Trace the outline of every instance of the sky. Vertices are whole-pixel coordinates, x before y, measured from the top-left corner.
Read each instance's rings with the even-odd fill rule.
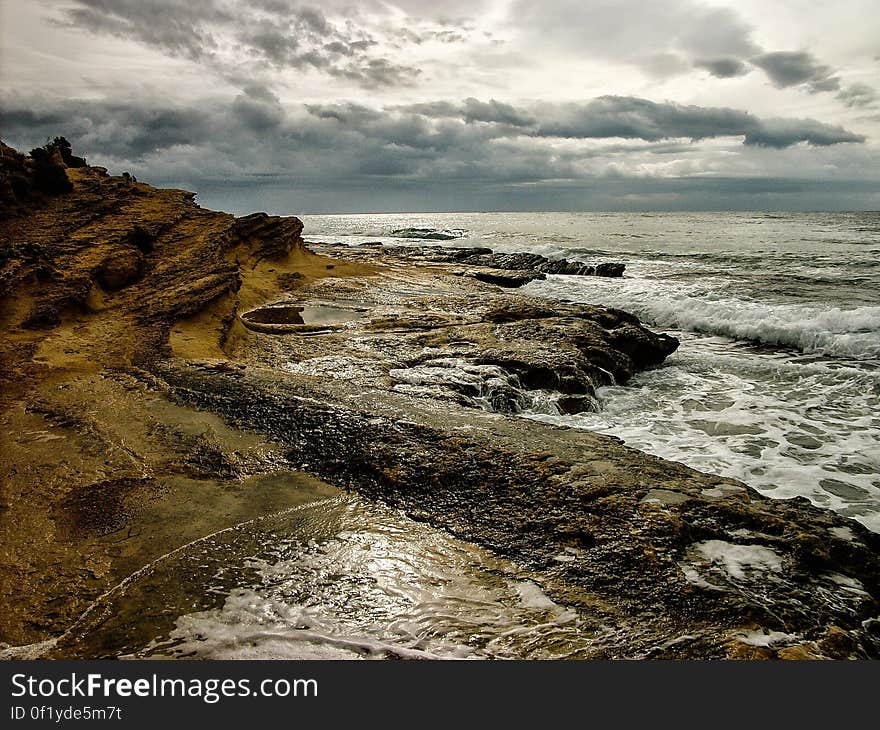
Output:
[[[127,170],[145,182],[197,191],[200,204],[235,212],[308,213],[545,210],[880,210],[880,19],[875,0],[615,0],[320,0],[0,0],[0,138],[23,151],[59,134],[68,137],[77,153],[117,174]]]

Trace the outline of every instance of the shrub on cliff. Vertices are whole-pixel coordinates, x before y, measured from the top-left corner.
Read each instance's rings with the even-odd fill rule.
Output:
[[[30,195],[31,182],[30,177],[30,172],[26,163],[26,157],[12,148],[0,141],[0,201],[6,209],[11,210]]]
[[[66,168],[60,151],[53,143],[49,143],[43,147],[34,148],[30,153],[32,159],[33,187],[37,191],[52,195],[55,195],[71,191],[74,187],[67,177]]]
[[[72,155],[72,147],[70,142],[64,136],[55,137],[51,145],[59,151],[62,161],[67,167],[78,168],[88,166],[85,158]]]

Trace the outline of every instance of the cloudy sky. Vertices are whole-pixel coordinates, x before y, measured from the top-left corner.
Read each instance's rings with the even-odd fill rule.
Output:
[[[875,0],[540,0],[33,0],[0,0],[0,134],[5,142],[27,149],[61,133],[92,163],[132,173],[145,181],[197,190],[202,204],[242,213],[260,209],[283,213],[382,211],[676,209],[880,209],[880,17]]]

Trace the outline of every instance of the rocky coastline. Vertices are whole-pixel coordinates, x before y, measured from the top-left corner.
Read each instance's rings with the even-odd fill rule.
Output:
[[[447,239],[417,247],[306,245],[299,219],[256,214],[239,218],[199,207],[192,192],[159,189],[87,164],[62,145],[28,157],[2,145],[2,174],[0,395],[0,580],[0,657],[66,634],[106,591],[157,557],[202,535],[340,490],[352,490],[517,562],[537,574],[545,594],[576,609],[596,631],[589,658],[877,658],[880,651],[880,536],[802,499],[772,500],[733,480],[712,476],[631,449],[613,437],[554,427],[516,416],[535,407],[574,413],[595,407],[594,389],[662,363],[679,342],[650,330],[621,310],[534,299],[510,289],[547,274],[621,276],[624,268],[452,247]],[[76,650],[62,642],[36,655],[70,657]]]

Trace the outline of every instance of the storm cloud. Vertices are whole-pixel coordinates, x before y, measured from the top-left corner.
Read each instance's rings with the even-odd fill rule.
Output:
[[[445,101],[379,109],[352,103],[304,105],[285,110],[277,96],[261,86],[248,87],[229,102],[219,100],[193,105],[142,104],[138,101],[97,103],[71,100],[41,108],[40,103],[12,98],[4,102],[0,120],[9,139],[36,143],[42,138],[64,133],[92,156],[108,155],[130,165],[148,160],[151,155],[174,148],[206,149],[202,176],[209,177],[216,161],[225,160],[222,169],[255,170],[262,163],[275,170],[287,160],[321,154],[324,176],[337,168],[343,174],[437,178],[458,177],[486,180],[534,180],[578,177],[577,161],[634,150],[620,143],[621,139],[641,142],[643,153],[669,154],[669,146],[652,150],[653,144],[675,142],[675,151],[696,146],[700,140],[740,139],[745,146],[785,149],[801,143],[817,147],[864,142],[864,137],[838,126],[807,119],[761,119],[741,110],[658,103],[639,98],[606,96],[580,103],[546,104],[520,108],[493,100],[483,101],[471,98],[455,103]],[[547,145],[558,147],[549,154]]]
[[[697,68],[701,68],[706,70],[714,76],[718,78],[733,78],[747,74],[750,70],[744,61],[736,58],[713,58],[711,59],[695,59],[694,64]]]
[[[232,78],[242,78],[249,69],[310,69],[353,81],[367,88],[409,84],[421,71],[417,68],[393,62],[376,50],[380,43],[361,24],[331,22],[318,6],[263,0],[256,2],[234,4],[215,0],[195,0],[183,3],[169,0],[74,0],[74,6],[67,9],[59,22],[97,34],[105,34],[135,41],[168,54],[200,63]]]
[[[855,83],[843,89],[837,94],[837,98],[841,100],[847,107],[871,107],[876,105],[880,100],[880,94],[874,88],[862,83]]]
[[[778,52],[766,53],[751,59],[752,63],[765,71],[773,84],[779,88],[783,88],[800,85],[804,85],[813,93],[824,91],[837,91],[840,87],[840,79],[829,66],[821,63],[810,53],[800,51],[798,52]]]
[[[584,103],[546,104],[529,109],[516,109],[511,105],[467,99],[461,104],[441,102],[408,106],[405,110],[421,116],[461,120],[466,123],[483,122],[498,125],[498,135],[521,134],[538,137],[555,137],[573,139],[601,139],[618,138],[654,141],[684,137],[693,141],[723,137],[742,137],[745,145],[785,148],[802,142],[814,146],[864,142],[866,137],[851,132],[839,126],[824,124],[812,119],[762,120],[746,112],[734,109],[688,106],[671,103],[658,103],[637,97],[605,96]]]
[[[880,189],[875,44],[880,27],[867,0],[845,0],[833,8],[817,5],[807,14],[787,0],[767,6],[730,0],[548,0],[539,4],[523,0],[72,0],[4,0],[4,62],[0,112],[4,140],[24,149],[63,133],[79,152],[117,172],[128,170],[144,180],[199,190],[217,205],[246,211],[271,199],[281,212],[310,209],[434,209],[464,205],[533,208],[558,204],[600,206],[676,199],[679,206],[710,204],[698,191],[711,189],[714,203],[725,207],[724,189],[752,204],[774,205],[773,185],[794,207],[816,202],[823,188],[853,191],[858,205],[880,206]]]

